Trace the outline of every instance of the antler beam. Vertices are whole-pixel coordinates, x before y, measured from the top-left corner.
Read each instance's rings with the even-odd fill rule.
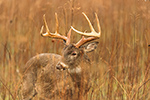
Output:
[[[89,19],[84,12],[82,13],[88,22],[91,30],[91,32],[89,33],[82,32],[77,30],[71,26],[72,29],[79,34],[83,35],[83,36],[79,42],[74,45],[78,48],[82,45],[93,40],[98,39],[101,35],[101,28],[99,22],[99,20],[96,13],[95,14],[96,17],[98,30],[100,32],[97,33],[93,27]],[[84,36],[91,36],[89,38],[85,38]]]
[[[68,44],[69,46],[70,42],[71,28],[69,31],[67,37],[65,36],[60,35],[58,32],[59,27],[58,22],[57,13],[55,13],[56,23],[56,29],[55,33],[51,33],[49,30],[45,17],[45,13],[43,16],[44,26],[41,27],[41,32],[40,30],[41,36],[46,37],[50,37],[64,40],[66,43],[67,46]],[[43,29],[45,25],[46,31],[46,33],[43,33]]]

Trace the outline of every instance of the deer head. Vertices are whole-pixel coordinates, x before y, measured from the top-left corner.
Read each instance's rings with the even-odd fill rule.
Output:
[[[67,70],[71,73],[75,72],[79,72],[81,71],[80,66],[79,68],[81,62],[84,61],[90,62],[88,61],[90,61],[86,54],[89,52],[94,51],[92,50],[96,49],[98,42],[90,42],[97,39],[99,39],[99,38],[101,34],[101,30],[98,18],[96,12],[95,15],[96,17],[98,30],[99,32],[97,33],[94,29],[89,19],[86,15],[85,13],[82,13],[88,22],[91,30],[91,32],[89,33],[82,32],[77,30],[71,26],[71,27],[67,35],[67,37],[59,34],[58,31],[58,23],[57,14],[55,14],[56,18],[56,29],[55,33],[52,33],[50,32],[48,27],[47,24],[45,17],[45,15],[43,16],[44,24],[41,29],[41,35],[45,37],[50,37],[64,40],[66,45],[64,49],[63,50],[61,61],[56,65],[56,68],[60,70],[69,69]],[[70,43],[70,42],[71,30],[73,30],[77,33],[82,35],[81,41],[80,39],[76,44]],[[46,33],[43,33],[43,28],[45,26],[46,29]],[[83,36],[87,36],[87,38],[86,38]],[[73,69],[76,68],[76,70]]]

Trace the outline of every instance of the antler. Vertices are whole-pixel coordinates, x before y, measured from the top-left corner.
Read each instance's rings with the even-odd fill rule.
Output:
[[[68,45],[70,44],[70,40],[71,32],[72,29],[70,29],[67,35],[67,37],[65,36],[60,35],[58,32],[59,27],[58,22],[57,13],[55,13],[56,23],[56,29],[55,33],[51,33],[49,30],[45,17],[45,13],[43,16],[44,25],[43,27],[42,25],[41,30],[40,32],[43,37],[50,37],[58,39],[61,39],[65,41],[67,46]],[[43,33],[43,29],[45,25],[46,31],[46,33]]]
[[[101,34],[101,28],[99,22],[99,20],[96,13],[95,14],[96,17],[98,30],[100,32],[97,33],[94,29],[89,19],[84,12],[82,14],[84,15],[89,24],[91,31],[92,32],[88,33],[82,32],[77,30],[71,26],[72,29],[76,32],[82,35],[83,35],[81,39],[78,43],[77,43],[74,45],[78,48],[82,45],[86,43],[99,38]],[[91,36],[89,38],[85,38],[84,36]]]

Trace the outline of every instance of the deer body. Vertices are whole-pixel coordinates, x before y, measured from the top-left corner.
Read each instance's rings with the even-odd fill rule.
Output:
[[[88,81],[89,77],[85,79],[84,77],[83,79],[84,72],[88,72],[90,71],[88,67],[89,66],[90,66],[87,62],[88,59],[83,57],[85,56],[83,55],[80,55],[80,53],[82,54],[82,52],[78,52],[79,53],[79,60],[78,58],[75,64],[74,61],[74,60],[69,62],[69,64],[65,67],[69,66],[70,68],[67,70],[61,71],[57,69],[61,68],[59,69],[64,69],[62,65],[62,59],[64,59],[64,57],[56,54],[50,53],[45,53],[35,56],[28,61],[25,66],[23,70],[22,68],[22,73],[24,73],[23,81],[22,86],[22,90],[23,100],[28,100],[36,98],[35,100],[38,99],[35,97],[42,98],[48,98],[50,99],[55,98],[56,100],[56,96],[59,100],[62,97],[66,99],[67,98],[69,97],[70,99],[74,98],[74,99],[79,96],[79,92],[77,92],[75,91],[80,91],[79,88],[81,87],[82,79]],[[83,65],[87,67],[86,68],[82,68]],[[71,52],[67,50],[66,53]],[[89,74],[90,73],[86,73],[85,75]],[[69,49],[70,50],[69,46],[67,49]],[[74,59],[73,56],[72,59]],[[88,85],[87,88],[88,90]]]
[[[92,32],[90,33],[83,33],[79,31],[78,31],[72,27],[68,33],[67,37],[59,35],[58,33],[58,29],[55,33],[50,33],[44,16],[44,20],[46,31],[47,32],[43,34],[43,26],[41,30],[42,36],[46,36],[64,40],[66,44],[65,48],[64,48],[61,56],[57,54],[50,53],[46,53],[40,54],[30,59],[26,64],[21,70],[22,76],[23,74],[22,91],[22,96],[23,100],[30,100],[35,98],[35,100],[39,99],[39,98],[43,100],[52,99],[59,100],[63,99],[68,100],[76,100],[83,99],[80,97],[87,93],[91,85],[87,84],[90,82],[90,69],[91,63],[90,65],[90,60],[87,55],[87,53],[93,51],[97,46],[98,42],[93,42],[86,44],[86,43],[94,40],[99,38],[101,33],[98,19],[96,14],[96,16],[99,30],[99,33],[96,33],[86,15],[83,13],[86,18],[87,19],[90,26]],[[87,36],[92,36],[88,38],[83,37],[82,38],[78,43],[74,44],[70,44],[71,29],[72,29],[78,33]],[[56,28],[57,30],[58,28],[58,23],[56,23]],[[56,18],[56,22],[57,22],[57,16]]]

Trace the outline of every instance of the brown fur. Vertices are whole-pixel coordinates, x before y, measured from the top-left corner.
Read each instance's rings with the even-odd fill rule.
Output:
[[[83,95],[89,90],[90,84],[89,86],[90,77],[87,75],[91,72],[89,72],[89,63],[87,63],[87,58],[88,58],[85,52],[84,53],[84,48],[77,48],[73,45],[72,44],[70,45],[65,47],[62,56],[56,54],[48,53],[40,54],[30,59],[26,64],[21,70],[22,76],[23,74],[22,91],[22,96],[23,100],[29,100],[33,99],[35,100],[39,99],[43,100],[52,99],[59,100],[63,99],[68,100],[77,100],[82,99],[81,96],[83,97]],[[58,63],[62,62],[69,67],[64,71],[57,70],[56,67],[62,67],[62,65]]]

